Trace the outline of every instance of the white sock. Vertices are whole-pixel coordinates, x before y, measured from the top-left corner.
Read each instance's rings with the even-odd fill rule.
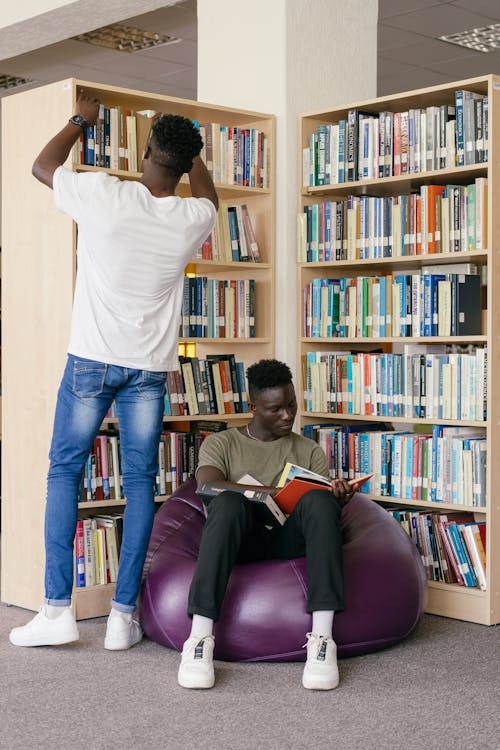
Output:
[[[213,632],[214,621],[211,619],[200,615],[194,614],[192,620],[192,626],[191,630],[190,637],[205,638],[203,637],[211,636]]]
[[[132,613],[124,612],[121,611],[112,607],[110,613],[110,617],[118,617],[122,619],[125,623],[129,624],[132,620]]]
[[[46,603],[44,606],[44,610],[45,614],[48,619],[53,620],[60,616],[63,612],[69,609],[69,606],[64,605],[64,606],[51,605]]]
[[[312,616],[312,633],[315,635],[330,638],[332,637],[333,620],[334,616],[334,611],[318,610],[320,611],[313,611]]]

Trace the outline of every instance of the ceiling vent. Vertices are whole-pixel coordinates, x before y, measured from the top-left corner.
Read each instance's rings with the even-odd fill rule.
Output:
[[[10,89],[18,87],[27,84],[35,82],[30,79],[19,77],[7,74],[0,74],[0,89]]]
[[[73,39],[106,48],[127,52],[135,52],[163,45],[178,43],[183,40],[179,38],[151,31],[147,31],[122,24],[116,23],[82,34],[76,35]]]

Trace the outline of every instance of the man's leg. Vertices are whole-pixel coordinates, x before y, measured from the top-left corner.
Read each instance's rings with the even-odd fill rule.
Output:
[[[45,577],[45,603],[38,615],[25,626],[13,630],[9,637],[14,645],[34,646],[39,645],[57,645],[78,639],[78,630],[70,607],[73,584],[73,546],[76,527],[78,497],[84,466],[92,447],[95,436],[113,398],[113,393],[105,387],[106,364],[78,359],[69,354],[58,394],[50,453],[45,520],[45,542],[46,554]]]
[[[120,427],[120,443],[124,494],[126,501],[117,583],[105,639],[105,648],[112,650],[122,650],[130,647],[142,639],[142,632],[138,623],[132,618],[141,584],[142,574],[154,517],[154,487],[158,466],[158,448],[162,426],[166,373],[152,372],[110,366],[111,376],[115,370],[117,379],[124,373],[126,379],[119,388],[116,397],[116,410]]]
[[[190,588],[188,606],[188,613],[193,619],[191,633],[184,645],[178,675],[179,684],[184,687],[193,688],[211,688],[215,681],[213,662],[214,639],[212,635],[213,623],[218,619],[231,571],[239,555],[245,538],[254,527],[253,516],[249,502],[238,492],[225,491],[211,500],[199,550],[197,566]]]
[[[332,638],[333,613],[344,608],[342,566],[342,544],[340,522],[341,508],[330,492],[323,490],[314,490],[304,495],[283,527],[275,530],[271,554],[274,558],[289,559],[305,555],[307,560],[308,586],[307,611],[312,613],[312,632],[307,635],[307,659],[303,677],[303,686],[311,689],[332,689],[338,685],[338,671],[336,659],[336,646]]]

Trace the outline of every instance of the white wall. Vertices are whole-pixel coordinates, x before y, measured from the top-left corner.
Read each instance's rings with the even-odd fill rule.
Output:
[[[347,102],[376,97],[378,0],[252,0],[251,4],[244,0],[198,0],[198,100],[275,114],[277,118],[276,189],[277,248],[276,309],[276,355],[287,362],[294,370],[297,362],[296,257],[295,233],[297,205],[298,144],[297,125],[299,113]]]

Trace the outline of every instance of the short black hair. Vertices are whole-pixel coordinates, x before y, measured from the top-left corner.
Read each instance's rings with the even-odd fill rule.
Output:
[[[288,385],[292,383],[292,374],[290,368],[284,363],[275,359],[261,359],[260,361],[248,367],[246,372],[248,381],[248,386],[250,399],[253,401],[260,391],[267,389]]]
[[[185,173],[191,171],[193,159],[200,153],[203,146],[203,141],[199,132],[191,120],[182,116],[170,114],[162,114],[156,116],[152,125],[150,145],[153,162],[169,171],[174,177],[179,178]]]

